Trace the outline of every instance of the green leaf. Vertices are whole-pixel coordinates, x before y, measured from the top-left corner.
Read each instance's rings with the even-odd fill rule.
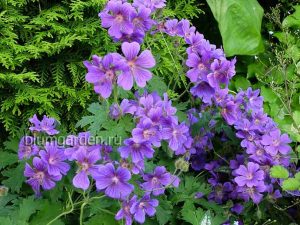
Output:
[[[34,200],[34,196],[32,196],[26,199],[23,199],[19,207],[19,210],[15,211],[12,216],[13,220],[17,223],[15,224],[26,224],[26,222],[28,222],[31,215],[35,213],[39,208],[40,206],[40,202]]]
[[[292,115],[293,119],[298,127],[300,127],[300,111],[296,111],[294,112],[293,113],[293,117]]]
[[[289,173],[287,169],[282,166],[278,165],[274,166],[273,166],[270,171],[270,173],[271,177],[275,178],[286,179],[289,177]]]
[[[212,225],[212,219],[210,211],[207,211],[203,216],[200,222],[200,225]]]
[[[283,20],[282,25],[285,27],[296,27],[294,28],[300,27],[300,5],[296,5],[295,7],[294,5],[295,12],[292,14],[288,16]]]
[[[224,49],[227,56],[240,55],[255,55],[264,51],[264,47],[262,42],[261,31],[261,26],[263,14],[263,9],[256,0],[207,0],[210,8],[214,16],[218,23],[223,42]]]
[[[277,100],[277,96],[276,95],[270,88],[267,88],[263,86],[261,88],[261,94],[264,98],[264,101],[267,102],[273,103],[274,102]]]
[[[47,200],[46,200],[42,202],[41,202],[38,213],[36,215],[31,221],[30,219],[30,225],[38,225],[45,224],[51,221],[52,220],[62,212],[63,208],[60,203],[56,202],[54,207],[53,203],[51,203]],[[52,223],[54,225],[63,225],[62,221],[59,219]]]
[[[287,191],[291,191],[298,190],[300,186],[300,181],[298,179],[294,178],[288,178],[288,179],[283,181],[282,186],[283,190]]]
[[[159,225],[163,225],[167,224],[168,221],[170,221],[172,213],[172,205],[170,201],[162,200],[161,200],[159,205],[156,209],[156,217],[159,223]]]
[[[12,191],[19,192],[25,179],[23,174],[24,170],[24,163],[20,163],[16,168],[13,168],[2,172],[2,175],[9,178],[5,179],[7,180],[3,180],[2,184],[8,187],[9,187],[10,191]]]
[[[166,91],[167,93],[167,86],[164,82],[162,78],[158,76],[153,76],[151,80],[148,83],[147,87],[150,92],[156,91],[161,97]]]
[[[17,162],[18,160],[18,158],[16,154],[9,153],[2,150],[0,152],[0,169],[4,168],[9,165],[11,165]]]
[[[295,174],[295,178],[300,181],[300,172],[298,172]]]
[[[248,80],[242,76],[237,76],[235,79],[234,83],[237,90],[241,89],[243,90],[245,90],[252,85],[251,84],[249,81],[250,80]]]
[[[88,107],[88,111],[94,115],[88,116],[84,116],[76,125],[76,127],[80,127],[83,128],[89,125],[88,130],[91,131],[92,134],[95,134],[100,131],[103,125],[103,123],[107,121],[107,109],[106,105],[101,105],[98,103],[93,103]]]
[[[197,211],[193,203],[189,201],[186,201],[183,206],[181,211],[182,219],[189,223],[193,225],[199,225],[204,215],[203,209],[199,208],[198,207]]]
[[[106,213],[101,212],[101,213],[98,214],[90,218],[84,225],[114,225],[118,225],[119,223],[115,220],[114,216]]]

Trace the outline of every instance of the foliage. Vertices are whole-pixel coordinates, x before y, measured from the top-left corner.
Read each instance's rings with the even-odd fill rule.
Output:
[[[91,89],[84,81],[84,69],[82,61],[95,53],[102,53],[115,48],[113,44],[107,44],[109,39],[106,33],[100,30],[97,13],[103,6],[106,1],[12,1],[1,1],[0,27],[1,31],[0,52],[0,83],[1,91],[0,98],[1,106],[0,121],[5,129],[14,136],[22,124],[35,113],[51,115],[60,121],[67,130],[74,131],[76,121],[84,114],[86,105],[93,99]]]
[[[207,1],[214,16],[218,23],[223,42],[224,49],[227,56],[240,55],[255,55],[264,51],[264,46],[262,41],[261,32],[261,26],[263,14],[263,9],[256,0],[207,0]]]
[[[101,141],[111,144],[113,148],[112,157],[116,161],[121,160],[116,149],[122,144],[121,140],[131,137],[131,132],[139,120],[128,115],[113,120],[109,115],[111,105],[124,98],[133,99],[138,93],[126,92],[120,88],[114,90],[115,99],[105,99],[97,96],[85,79],[86,70],[81,61],[88,59],[94,54],[101,56],[116,51],[120,44],[112,42],[105,29],[100,27],[98,12],[103,9],[106,0],[70,0],[58,1],[34,0],[10,1],[0,1],[0,36],[0,122],[5,130],[0,138],[3,143],[0,147],[0,220],[2,225],[77,224],[80,217],[87,225],[99,224],[108,225],[123,224],[123,221],[116,221],[115,216],[121,205],[107,197],[101,197],[93,187],[86,193],[72,186],[72,175],[68,174],[50,191],[44,191],[41,199],[31,195],[32,191],[25,181],[23,174],[25,163],[18,160],[17,153],[19,141],[23,134],[29,118],[34,114],[46,114],[58,120],[62,136],[84,130],[101,137]],[[271,9],[264,8],[266,18],[261,29],[263,11],[257,1],[221,1],[207,0],[214,17],[218,21],[225,51],[228,56],[238,55],[237,73],[230,85],[230,92],[234,94],[249,87],[259,88],[264,99],[264,109],[278,124],[282,131],[288,133],[294,141],[291,145],[294,151],[290,154],[294,165],[288,168],[278,165],[266,169],[274,179],[274,186],[282,187],[284,198],[276,199],[272,189],[260,204],[241,202],[245,208],[240,215],[232,211],[237,199],[228,199],[219,203],[212,201],[212,193],[224,195],[213,183],[213,178],[225,181],[231,178],[233,159],[236,155],[246,153],[241,147],[234,128],[225,123],[222,118],[222,109],[208,109],[197,116],[201,120],[192,126],[193,135],[201,137],[201,132],[214,132],[212,149],[206,149],[208,162],[215,160],[224,164],[212,172],[205,168],[195,172],[188,164],[189,169],[183,170],[177,168],[179,164],[172,150],[168,147],[168,143],[163,143],[152,159],[145,163],[145,174],[151,171],[158,165],[166,167],[168,171],[180,172],[181,185],[177,188],[166,188],[166,194],[158,197],[159,203],[155,216],[147,218],[145,225],[169,225],[184,224],[201,225],[235,224],[242,220],[246,224],[297,224],[300,220],[296,212],[299,208],[300,174],[297,169],[300,137],[300,83],[299,6],[294,4],[290,15],[286,14],[285,9],[292,6],[291,2],[282,0],[282,5]],[[152,71],[154,75],[145,88],[134,87],[134,91],[140,93],[157,91],[161,97],[166,91],[177,110],[176,115],[180,121],[188,122],[187,113],[188,108],[199,106],[200,102],[189,94],[191,85],[186,76],[187,68],[184,63],[187,55],[183,40],[178,37],[170,37],[163,32],[146,36],[142,49],[150,49],[157,62],[156,67]],[[159,12],[158,17],[162,20],[175,17],[192,19],[196,26],[201,27],[201,22],[198,17],[202,12],[202,4],[195,0],[167,1],[167,8]],[[70,172],[75,174],[78,166],[73,164]],[[185,163],[188,154],[179,159]],[[2,188],[8,188],[8,192],[2,192]],[[210,124],[211,120],[216,123],[215,127]],[[140,182],[135,175],[133,181]],[[114,143],[110,143],[110,138],[114,138]],[[135,189],[140,190],[137,184]],[[208,11],[205,16],[209,17]]]

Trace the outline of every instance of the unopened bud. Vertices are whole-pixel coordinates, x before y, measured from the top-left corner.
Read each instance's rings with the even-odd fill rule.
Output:
[[[8,188],[4,186],[0,186],[0,197],[6,196],[8,192]]]
[[[175,165],[176,169],[181,171],[183,172],[187,172],[189,169],[189,162],[188,162],[182,158],[178,158],[180,159],[176,160]]]

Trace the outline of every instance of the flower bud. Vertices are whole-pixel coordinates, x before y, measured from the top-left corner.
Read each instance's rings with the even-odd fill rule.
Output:
[[[188,162],[182,158],[178,158],[180,159],[176,160],[175,165],[176,169],[181,171],[183,172],[187,172],[189,169],[189,162]]]
[[[120,108],[118,104],[114,103],[110,106],[110,110],[109,115],[112,119],[116,119],[120,118],[120,117],[122,113]]]
[[[0,197],[6,196],[8,192],[8,188],[4,186],[0,186]]]

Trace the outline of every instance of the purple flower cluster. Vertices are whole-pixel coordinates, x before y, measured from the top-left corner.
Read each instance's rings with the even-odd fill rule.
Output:
[[[208,125],[211,130],[202,130],[194,137],[192,154],[190,158],[192,167],[197,170],[201,170],[203,167],[211,173],[212,177],[209,181],[214,190],[209,197],[219,203],[221,203],[229,199],[238,199],[249,200],[250,198],[256,203],[260,202],[265,191],[271,195],[275,186],[275,180],[270,178],[268,174],[269,168],[274,165],[282,165],[286,167],[290,165],[289,154],[292,148],[288,145],[291,141],[287,134],[282,134],[272,119],[265,114],[263,110],[263,99],[259,94],[259,90],[253,91],[250,87],[245,91],[240,90],[235,96],[229,93],[228,85],[230,80],[235,74],[235,59],[231,60],[227,60],[222,49],[217,49],[216,46],[212,45],[186,20],[179,21],[175,19],[171,19],[164,23],[164,32],[170,36],[175,36],[182,37],[188,46],[187,49],[188,58],[186,62],[188,69],[187,76],[194,85],[191,89],[191,94],[196,97],[202,100],[202,109],[199,111],[195,109],[191,110],[188,115],[191,125],[201,119],[201,111],[206,112],[214,107],[218,110],[212,113],[212,117],[219,114],[225,121],[228,125],[232,126],[236,131],[236,136],[241,139],[241,147],[246,150],[245,155],[236,157],[238,159],[230,161],[230,169],[232,169],[232,180],[224,182],[220,182],[220,173],[216,170],[223,164],[224,160],[204,164],[207,156],[206,150],[212,150],[211,139],[215,136],[211,126],[215,123],[213,118]],[[279,196],[278,191],[276,196]]]
[[[49,135],[55,135],[59,133],[55,128],[57,124],[57,122],[54,118],[50,118],[44,115],[42,120],[39,120],[35,114],[30,120],[29,120],[32,125],[29,129],[30,131],[35,132],[40,132],[45,133]]]
[[[148,70],[155,66],[156,62],[153,56],[149,50],[143,50],[139,55],[140,49],[140,45],[136,42],[129,43],[125,41],[122,45],[122,53],[125,55],[123,56],[117,53],[110,53],[102,58],[94,55],[91,62],[85,61],[84,64],[88,71],[86,76],[86,80],[90,83],[94,85],[94,89],[96,93],[100,94],[104,98],[108,98],[112,93],[114,86],[117,85],[121,87],[125,90],[129,90],[133,87],[134,79],[138,87],[145,87],[147,81],[149,81],[152,77],[152,73]]]
[[[155,23],[151,16],[156,10],[165,6],[165,0],[147,0],[143,1],[139,0],[135,0],[132,5],[126,1],[122,1],[110,0],[103,11],[98,14],[101,20],[101,24],[103,28],[108,28],[108,33],[115,41],[130,42],[135,42],[142,43],[146,32],[150,30]]]
[[[160,148],[163,142],[167,143],[169,149],[176,155],[182,156],[178,164],[187,162],[186,172],[189,166],[187,161],[190,161],[191,166],[195,171],[206,170],[210,174],[209,183],[213,190],[207,198],[221,204],[231,199],[234,203],[231,212],[241,214],[244,208],[239,202],[252,200],[256,205],[262,200],[265,194],[274,199],[281,197],[280,191],[276,189],[277,180],[269,177],[269,168],[274,165],[290,166],[290,140],[287,134],[282,134],[273,120],[263,112],[263,98],[259,95],[259,91],[249,88],[245,91],[241,90],[235,95],[230,94],[228,87],[230,80],[235,74],[235,59],[227,60],[223,51],[204,38],[188,20],[170,19],[158,25],[158,30],[170,36],[177,36],[183,38],[187,47],[187,59],[185,63],[187,67],[187,76],[194,85],[189,92],[201,101],[201,107],[188,110],[186,122],[180,122],[176,114],[176,109],[165,93],[162,99],[156,92],[136,93],[133,100],[125,99],[119,104],[117,95],[114,103],[110,105],[109,113],[110,119],[117,120],[129,114],[136,125],[130,135],[117,150],[121,156],[118,161],[111,158],[112,146],[92,142],[90,132],[85,132],[68,136],[63,147],[54,142],[46,142],[41,146],[35,145],[35,138],[42,133],[53,135],[58,133],[55,119],[44,116],[41,122],[36,115],[30,119],[33,136],[26,136],[21,139],[19,146],[19,158],[29,160],[25,168],[24,175],[28,178],[27,182],[39,196],[41,189],[49,190],[68,173],[72,164],[77,168],[72,181],[74,187],[84,190],[91,189],[92,180],[95,184],[96,190],[103,193],[108,197],[119,200],[122,206],[115,216],[116,220],[125,219],[127,225],[131,225],[134,221],[144,224],[146,216],[154,216],[159,202],[151,197],[162,195],[168,187],[178,187],[180,180],[175,174],[171,174],[164,166],[157,166],[150,172],[145,169],[145,162],[154,157],[155,149]],[[110,0],[99,15],[103,27],[108,29],[109,35],[116,41],[122,41],[121,49],[122,53],[109,53],[103,57],[93,56],[92,61],[83,62],[87,69],[86,80],[94,85],[94,90],[104,98],[109,98],[115,88],[121,87],[125,90],[131,90],[135,82],[138,87],[144,88],[152,76],[150,69],[154,67],[156,62],[151,52],[147,50],[140,52],[142,43],[146,33],[157,23],[150,17],[157,11],[165,6],[166,0],[134,0],[132,4],[124,0]],[[235,138],[241,139],[240,148],[246,150],[240,155],[233,155],[233,159],[220,156],[214,147],[213,140],[218,138],[226,146],[229,134],[224,129],[234,130]],[[204,198],[204,193],[198,192],[194,198]],[[206,120],[206,125],[197,126]],[[221,129],[217,127],[216,123],[221,123]],[[215,160],[215,154],[220,158]],[[224,172],[224,167],[230,171]]]
[[[162,141],[167,141],[169,144],[169,148],[177,155],[184,155],[191,147],[192,143],[192,139],[190,135],[189,128],[185,123],[179,123],[177,116],[175,116],[176,110],[173,106],[165,93],[163,100],[157,93],[148,94],[147,93],[139,97],[137,101],[122,100],[127,102],[127,104],[121,104],[121,110],[124,112],[122,105],[128,108],[130,103],[130,108],[135,110],[128,112],[133,115],[138,122],[136,127],[132,131],[132,137],[124,141],[124,146],[120,147],[119,150],[122,158],[127,159],[130,157],[133,163],[143,162],[145,158],[153,158],[154,147],[160,147]]]
[[[49,190],[55,187],[55,182],[60,181],[64,174],[65,176],[71,167],[64,161],[68,158],[64,154],[64,150],[60,147],[54,142],[45,142],[45,150],[38,151],[32,162],[33,166],[32,168],[27,162],[25,167],[24,176],[29,178],[26,182],[32,187],[36,195],[40,195],[41,186],[45,190]],[[31,159],[28,156],[27,159]],[[21,149],[18,150],[21,151]]]

